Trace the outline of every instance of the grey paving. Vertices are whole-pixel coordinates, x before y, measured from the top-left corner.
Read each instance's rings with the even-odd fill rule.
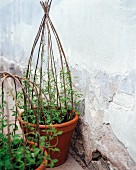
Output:
[[[71,155],[69,155],[67,160],[63,165],[53,168],[47,168],[47,170],[83,170],[83,169],[74,159]]]

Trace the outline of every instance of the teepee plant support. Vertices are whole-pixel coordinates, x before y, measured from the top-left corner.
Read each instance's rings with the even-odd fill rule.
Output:
[[[44,12],[44,16],[43,17],[33,44],[28,64],[26,74],[26,79],[30,79],[33,83],[34,84],[39,84],[38,98],[39,112],[43,114],[43,103],[45,103],[44,107],[48,107],[48,109],[49,109],[53,107],[59,108],[62,112],[62,108],[68,110],[73,110],[74,108],[74,104],[72,83],[71,74],[65,53],[61,43],[60,39],[56,30],[50,18],[49,13],[52,1],[47,0],[49,1],[44,2],[42,1],[40,2]],[[51,121],[53,124],[52,115],[52,111],[50,111]],[[31,93],[32,99],[34,95],[33,92],[33,88],[32,90],[32,95]],[[67,113],[67,122],[69,118],[68,112]],[[46,93],[42,92],[45,91],[42,89],[45,89]],[[56,48],[55,50],[54,45],[54,43]],[[33,72],[35,74],[32,74],[32,70]],[[57,58],[56,56],[57,53]],[[38,80],[37,78],[38,75]]]

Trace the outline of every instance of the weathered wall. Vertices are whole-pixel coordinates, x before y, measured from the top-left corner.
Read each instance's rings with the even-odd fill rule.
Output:
[[[0,3],[0,56],[5,56],[9,59],[13,59],[20,64],[25,65],[29,56],[31,47],[32,47],[32,43],[34,39],[36,33],[42,16],[43,11],[41,9],[39,2],[39,0],[34,1],[32,0],[5,0],[1,0]]]
[[[91,160],[92,152],[98,150],[112,163],[111,167],[115,167],[119,170],[136,170],[136,150],[135,146],[136,140],[136,124],[136,109],[135,105],[136,97],[136,69],[136,59],[135,55],[136,49],[136,4],[135,0],[80,0],[57,0],[52,3],[51,15],[60,36],[63,42],[68,59],[71,66],[73,75],[79,76],[79,80],[75,80],[75,85],[79,91],[83,91],[84,104],[82,104],[82,113],[80,122],[80,126],[82,134],[82,138],[75,141],[74,145],[81,156],[83,155],[87,164]],[[0,55],[14,60],[20,63],[27,60],[25,59],[29,56],[31,45],[40,21],[42,15],[42,11],[39,4],[39,0],[35,1],[31,0],[19,0],[9,1],[1,0],[0,3]],[[83,152],[79,149],[84,148]]]
[[[79,79],[75,86],[82,91],[85,99],[85,108],[84,115],[81,119],[81,123],[83,135],[82,139],[83,143],[80,140],[75,143],[75,146],[80,149],[80,144],[84,145],[86,160],[91,157],[93,151],[98,150],[112,162],[112,165],[118,169],[136,169],[136,151],[135,149],[136,137],[135,133],[136,129],[135,123],[136,119],[135,102],[136,98],[135,94],[136,76],[136,59],[135,55],[136,43],[136,32],[135,23],[136,2],[133,0],[124,0],[120,1],[118,0],[114,1],[98,0],[86,1],[78,0],[78,2],[74,0],[70,1],[65,0],[60,2],[57,6],[54,6],[53,15],[54,20],[62,38],[69,58],[69,61],[73,69],[73,74],[78,75]],[[81,149],[77,151],[81,153]]]
[[[73,139],[72,147],[78,155],[86,162],[86,166],[89,166],[91,157],[93,152],[98,151],[113,165],[111,166],[119,170],[136,170],[136,152],[135,148],[136,138],[135,133],[134,133],[136,129],[135,124],[136,119],[135,114],[136,113],[135,106],[135,101],[136,97],[135,93],[136,89],[135,87],[136,83],[136,72],[132,71],[124,74],[125,75],[114,75],[98,71],[91,74],[83,70],[78,71],[73,68],[74,75],[79,76],[79,81],[76,81],[76,84],[81,91],[84,91],[84,96],[85,100],[83,100],[80,108],[81,112],[81,116],[79,126],[78,125],[79,130],[76,130],[77,137]]]

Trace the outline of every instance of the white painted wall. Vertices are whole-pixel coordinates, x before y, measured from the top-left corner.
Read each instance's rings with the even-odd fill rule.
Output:
[[[98,86],[94,91],[90,88],[96,98],[93,102],[90,99],[86,104],[86,112],[85,121],[92,125],[91,115],[95,116],[99,110],[104,110],[104,118],[103,122],[110,123],[114,133],[118,138],[128,149],[129,153],[136,162],[136,151],[135,147],[136,139],[136,124],[135,126],[136,119],[135,100],[136,102],[135,89],[135,81],[134,79],[135,73],[131,76],[130,76],[136,69],[136,0],[90,0],[92,1],[84,0],[85,1],[79,0],[61,0],[60,3],[52,8],[52,18],[53,18],[62,40],[68,55],[70,64],[74,67],[84,71],[86,70],[95,77],[100,76],[96,79],[94,78],[90,85],[92,84]],[[105,99],[110,101],[109,96],[113,98],[113,102],[104,104]],[[112,90],[108,87],[111,82],[115,84]],[[80,86],[85,83],[80,81]],[[104,73],[105,75],[98,73],[99,71]],[[78,76],[84,81],[84,77]],[[121,80],[116,77],[122,76]],[[89,95],[85,96],[88,101]],[[88,91],[84,90],[86,94]],[[106,92],[107,96],[104,96]],[[108,105],[107,109],[105,105]],[[90,104],[94,106],[89,106]],[[113,80],[113,76],[115,76]]]
[[[135,0],[54,0],[52,4],[51,17],[60,36],[70,64],[73,68],[73,75],[75,71],[80,79],[76,84],[79,89],[83,91],[86,103],[86,112],[83,120],[92,128],[94,129],[94,132],[90,132],[91,140],[96,140],[97,146],[100,145],[100,141],[95,139],[97,134],[95,130],[104,123],[110,123],[111,128],[116,137],[122,142],[135,162],[136,162],[136,150],[135,146],[136,140],[136,125],[136,111],[135,106],[136,96],[135,94],[136,76],[136,1]],[[43,13],[39,4],[39,0],[0,0],[0,55],[16,61],[25,65],[27,62],[31,47]],[[100,118],[98,114],[100,110],[103,112],[101,123],[96,126],[95,118]],[[102,135],[99,130],[98,136]]]
[[[136,51],[136,1],[134,0],[90,0],[92,1],[84,0],[70,0],[72,1],[65,0],[61,0],[59,5],[54,5],[53,14],[53,18],[56,24],[62,38],[63,38],[63,42],[69,55],[74,62],[82,65],[89,70],[96,69],[111,72],[122,72],[135,68],[136,64],[136,59],[135,55]]]
[[[7,56],[7,58],[13,59],[22,64],[26,63],[29,56],[33,41],[39,26],[41,18],[43,14],[43,12],[39,3],[39,0],[34,0],[36,1],[30,0],[2,0],[0,2],[0,51],[0,55],[3,56]]]

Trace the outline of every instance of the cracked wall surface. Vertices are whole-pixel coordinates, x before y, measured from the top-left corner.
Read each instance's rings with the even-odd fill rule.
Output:
[[[61,29],[60,35],[63,39],[69,61],[71,65],[73,76],[77,76],[79,79],[74,81],[76,88],[83,93],[84,107],[84,112],[82,108],[81,110],[80,125],[79,126],[82,137],[75,142],[73,142],[73,150],[75,146],[76,153],[89,165],[89,162],[92,158],[92,153],[97,150],[100,151],[103,156],[112,164],[108,166],[112,169],[127,170],[136,170],[136,149],[135,151],[136,136],[134,132],[136,131],[136,125],[135,127],[136,117],[135,103],[136,97],[135,93],[136,87],[136,59],[135,55],[136,39],[135,16],[136,8],[136,4],[134,0],[110,1],[102,0],[82,1],[80,0],[76,3],[64,0],[65,1],[60,1],[60,4],[54,8],[53,15],[58,28]],[[54,15],[58,12],[57,16]]]
[[[53,2],[50,14],[64,46],[73,75],[79,78],[74,80],[74,85],[78,91],[83,93],[82,102],[80,106],[80,110],[81,114],[78,128],[76,130],[76,136],[72,142],[72,147],[80,158],[81,158],[89,169],[91,169],[90,161],[93,159],[93,154],[98,150],[105,160],[106,159],[110,170],[136,170],[136,124],[136,58],[136,4],[135,0],[96,0],[87,1],[89,0],[70,0],[72,1],[65,0],[53,1]],[[42,11],[38,0],[35,1],[31,0],[14,0],[0,0],[0,7],[0,71],[6,70],[12,73],[17,73],[22,74],[24,66],[27,64],[27,60],[30,53],[31,46],[40,22],[42,15]]]
[[[136,88],[135,84],[136,84],[134,77],[136,77],[136,72],[129,72],[124,75],[113,75],[105,73],[98,71],[93,74],[90,74],[84,70],[78,70],[78,71],[73,68],[73,75],[78,75],[79,81],[76,80],[75,84],[76,84],[79,91],[83,91],[84,107],[82,103],[79,109],[81,110],[80,125],[77,127],[80,128],[80,134],[82,134],[82,139],[74,138],[72,145],[73,149],[75,147],[75,151],[80,157],[84,156],[84,160],[89,167],[89,162],[92,158],[92,153],[97,150],[105,157],[110,161],[112,168],[119,170],[136,170],[136,149],[135,151],[136,136],[134,132],[136,131],[136,125],[135,127],[136,117],[135,103],[136,97],[135,92]],[[85,80],[84,89],[82,87],[80,80],[83,76]]]

